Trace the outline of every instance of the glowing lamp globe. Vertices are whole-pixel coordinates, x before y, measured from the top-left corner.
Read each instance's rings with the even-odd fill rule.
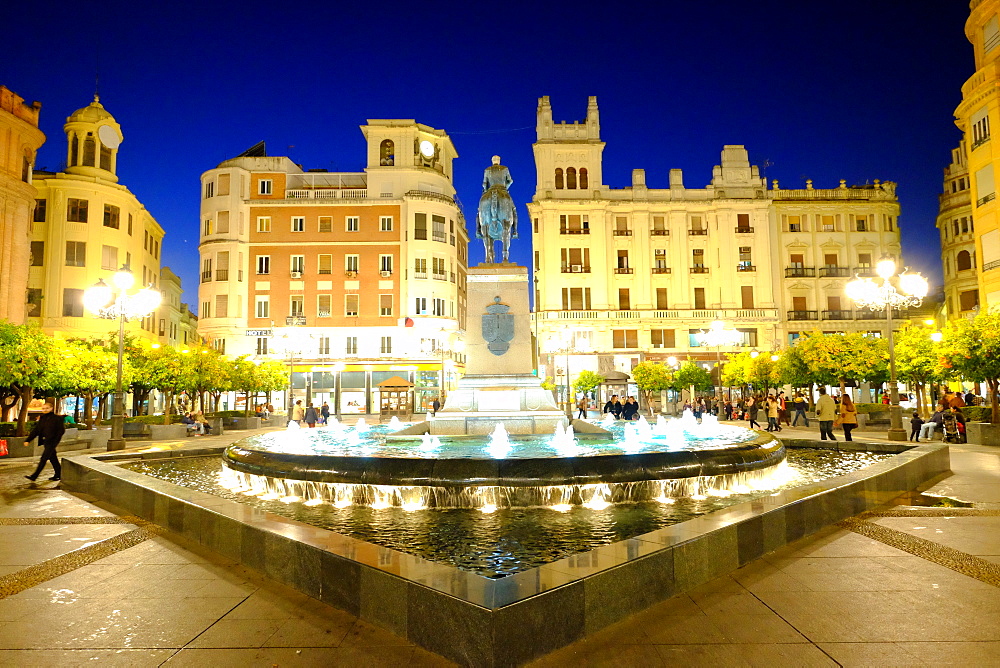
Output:
[[[902,273],[899,279],[900,288],[905,293],[915,297],[922,298],[927,295],[929,288],[927,280],[919,274],[911,273]]]
[[[881,278],[886,279],[890,278],[896,272],[896,264],[894,260],[890,259],[885,259],[878,262],[876,266],[876,272]]]
[[[111,305],[113,297],[112,289],[101,279],[97,284],[84,291],[84,303],[87,309],[96,313],[106,308]]]
[[[112,278],[113,285],[122,290],[128,290],[135,284],[135,277],[131,272],[122,270],[115,273]]]

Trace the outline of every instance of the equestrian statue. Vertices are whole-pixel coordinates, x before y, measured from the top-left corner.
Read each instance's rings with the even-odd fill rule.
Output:
[[[477,218],[476,236],[483,240],[485,248],[485,264],[496,264],[495,247],[495,241],[502,241],[502,262],[508,263],[511,238],[518,238],[516,207],[508,191],[509,186],[513,183],[508,168],[500,164],[500,156],[492,156],[492,165],[484,171],[483,194],[480,200]]]

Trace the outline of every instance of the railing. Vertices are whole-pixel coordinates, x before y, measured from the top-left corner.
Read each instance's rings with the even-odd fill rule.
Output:
[[[618,310],[616,311],[612,311],[610,317],[614,319],[637,319],[641,318],[641,312],[632,310]]]
[[[994,260],[983,265],[982,271],[989,271],[995,269],[1000,268],[1000,260]]]
[[[565,265],[561,267],[561,273],[590,273],[592,269],[588,266],[582,265]]]
[[[201,281],[202,283],[209,282],[212,280],[212,272],[210,271],[203,271],[201,275]]]
[[[286,317],[285,322],[287,326],[302,326],[306,325],[306,317],[303,315],[293,315]]]
[[[437,280],[447,280],[447,276],[446,272],[434,272],[433,274],[433,278]]]
[[[853,315],[852,310],[826,310],[822,312],[822,320],[851,320]]]
[[[671,267],[653,267],[651,271],[653,275],[654,274],[671,274]]]
[[[862,309],[856,312],[855,318],[858,320],[886,320],[886,314],[885,310],[879,311],[872,311],[868,309]],[[893,318],[898,319],[908,317],[908,311],[893,310]]]
[[[787,319],[791,321],[818,320],[818,312],[813,310],[794,310],[787,312]]]
[[[756,272],[756,266],[748,264],[738,264],[736,268],[737,272]]]
[[[427,279],[429,274],[425,271],[422,272],[418,271],[414,271],[414,278],[419,279]]]
[[[617,229],[613,231],[613,236],[632,236],[632,231],[625,229]]]
[[[326,188],[324,189],[286,189],[285,194],[285,199],[363,199],[367,198],[367,188],[356,188],[336,189]]]
[[[734,231],[739,234],[752,234],[754,231],[754,227],[744,226],[737,226]]]
[[[800,277],[815,277],[816,273],[815,268],[811,267],[787,267],[785,270],[785,278]]]
[[[802,228],[802,224],[800,223],[798,224],[789,224],[788,227],[788,232],[799,232],[803,231]]]
[[[455,272],[449,272],[449,274],[450,282],[455,283],[456,281],[456,276]]]
[[[447,243],[447,234],[443,232],[434,231],[432,234],[432,240],[438,242]]]
[[[854,271],[856,276],[863,277],[873,277],[875,274],[874,269],[869,266],[867,267],[855,267]]]
[[[991,137],[989,134],[985,136],[980,138],[971,144],[970,150],[974,150],[990,141]]]
[[[540,314],[543,319],[603,320],[624,319],[656,319],[709,321],[719,319],[730,321],[778,321],[778,309],[690,309],[686,310],[672,309],[640,310],[611,310],[607,311],[587,310],[545,311]]]
[[[450,204],[454,204],[454,199],[451,197],[442,193],[417,189],[419,190],[413,190],[407,191],[404,195],[405,197],[418,198],[442,201]]]
[[[705,274],[709,273],[709,268],[702,266],[695,266],[690,268],[690,273],[695,274]]]
[[[654,229],[650,231],[650,236],[669,236],[670,231],[665,229]]]
[[[613,269],[615,274],[633,274],[633,269],[629,267],[617,267]]]
[[[700,236],[709,234],[707,229],[689,229],[688,232],[689,236]]]
[[[986,195],[978,200],[977,201],[977,207],[985,204],[995,199],[997,193],[993,192]]]
[[[580,228],[560,227],[560,234],[565,235],[589,235],[589,228]]]
[[[825,266],[820,268],[820,277],[848,277],[850,274],[850,267]]]
[[[229,269],[220,269],[215,271],[215,281],[228,281]]]
[[[833,188],[825,189],[821,188],[809,189],[773,189],[767,192],[772,199],[791,199],[795,200],[806,199],[861,199],[865,200],[874,199],[894,199],[893,195],[881,188]]]

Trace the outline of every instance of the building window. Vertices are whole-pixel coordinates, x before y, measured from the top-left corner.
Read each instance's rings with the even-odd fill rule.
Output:
[[[630,302],[630,292],[629,288],[619,288],[618,293],[618,310],[626,311],[631,309]]]
[[[666,224],[666,218],[663,216],[653,216],[652,236],[669,236],[669,231]]]
[[[834,215],[820,215],[821,227],[822,231],[829,232],[836,231],[836,219]]]
[[[220,234],[229,234],[229,227],[230,217],[228,209],[227,211],[219,211],[217,214],[217,227],[216,232]]]
[[[84,290],[76,288],[64,288],[63,293],[63,304],[62,313],[63,317],[83,317],[84,306],[83,305],[83,296]]]
[[[86,242],[68,241],[66,244],[66,259],[65,266],[85,267],[86,263]]]
[[[290,299],[290,304],[289,315],[301,317],[304,316],[304,300],[303,296],[292,296]]]
[[[577,189],[577,173],[575,168],[569,167],[566,171],[566,189]]]
[[[262,216],[257,218],[257,232],[263,233],[267,233],[271,232],[271,216]]]
[[[101,268],[105,270],[115,271],[119,268],[118,261],[118,248],[114,246],[102,245],[102,261]]]
[[[694,288],[694,310],[706,310],[706,305],[705,288]]]
[[[956,267],[957,271],[969,270],[973,268],[972,257],[970,253],[966,250],[962,250],[957,254],[956,261]]]
[[[80,222],[84,223],[88,222],[88,200],[82,199],[69,198],[67,201],[67,220],[70,222]]]
[[[356,275],[359,270],[359,255],[353,254],[345,255],[345,272],[352,272]]]
[[[214,234],[214,228],[213,221],[210,217],[204,221],[203,230],[203,235],[207,236]]]
[[[347,294],[345,297],[345,316],[354,317],[359,315],[359,294]]]
[[[564,189],[564,172],[562,168],[556,168],[554,177],[555,183],[555,189]]]
[[[43,199],[35,199],[35,208],[33,214],[33,222],[45,222],[46,218],[47,200]]]
[[[269,318],[269,295],[257,295],[255,299],[255,317],[260,318]]]
[[[261,179],[258,183],[258,194],[263,195],[271,195],[272,193],[273,181],[270,179]]]
[[[44,241],[30,241],[30,266],[43,266],[44,260]]]
[[[628,217],[616,217],[615,220],[614,236],[631,236],[631,231],[628,224]]]
[[[799,232],[803,231],[801,220],[801,216],[795,215],[787,215],[787,230],[790,232]]]
[[[270,255],[260,255],[256,257],[256,273],[259,275],[265,275],[270,273]]]
[[[632,329],[617,329],[612,330],[613,338],[613,348],[618,349],[633,349],[638,348],[638,330]]]
[[[427,315],[427,298],[423,297],[415,297],[415,315]]]
[[[345,354],[352,355],[358,355],[358,338],[351,336],[346,338]]]
[[[894,217],[890,215],[885,215],[885,231],[890,232],[894,231]]]
[[[437,215],[432,215],[432,240],[444,243],[447,242],[447,235],[445,225],[445,218]]]
[[[393,230],[393,216],[380,216],[380,231],[386,232]]]
[[[744,309],[754,309],[754,291],[753,286],[741,286],[741,307]]]
[[[669,268],[666,249],[654,249],[653,268],[660,271],[653,273],[666,273],[664,270]]]
[[[393,316],[393,294],[381,294],[379,297],[379,316]]]
[[[697,269],[705,268],[704,261],[704,249],[692,249],[692,259],[693,267]]]
[[[692,216],[690,222],[689,235],[707,235],[707,227],[702,217],[700,216]]]
[[[434,279],[445,280],[446,278],[445,259],[443,258],[434,257],[432,260],[432,271]]]
[[[653,329],[650,331],[651,337],[651,344],[652,348],[675,348],[675,331],[671,329]]]
[[[739,255],[738,270],[747,271],[752,270],[753,266],[752,255],[752,251],[751,247],[739,247]]]
[[[669,308],[668,303],[668,297],[667,288],[656,288],[655,295],[655,308],[658,310],[665,310]]]
[[[394,166],[394,142],[389,139],[385,139],[380,144],[380,166]]]
[[[587,310],[591,309],[591,288],[562,288],[562,302],[563,310]]]
[[[385,273],[391,274],[393,270],[393,256],[384,254],[379,256],[379,262],[380,272]]]
[[[256,355],[268,355],[268,337],[256,337]]]
[[[388,336],[382,336],[380,344],[380,354],[392,354],[392,338]]]
[[[737,345],[745,347],[757,347],[758,345],[757,328],[737,328],[736,331],[742,334],[742,340]]]
[[[868,231],[868,216],[857,215],[855,218],[855,227],[856,231],[861,232]]]
[[[332,274],[332,254],[320,254],[318,257],[318,274]]]
[[[616,255],[617,262],[616,267],[618,269],[629,269],[629,259],[628,250],[617,250]]]
[[[218,177],[218,196],[228,196],[230,193],[230,174],[220,174]]]
[[[959,298],[961,311],[971,311],[979,305],[978,294],[978,290],[974,289],[972,290],[964,291],[959,294]]]
[[[317,317],[322,318],[332,317],[332,296],[327,294],[317,295]]]
[[[359,223],[360,219],[356,216],[346,216],[345,221],[346,231],[351,232],[355,232],[359,231]]]
[[[317,351],[318,355],[330,355],[330,337],[323,336],[318,338],[318,347]]]
[[[446,316],[445,307],[445,300],[440,298],[434,298],[432,304],[432,315],[437,316]]]
[[[415,278],[427,278],[427,262],[426,258],[414,258],[414,270]]]
[[[291,216],[291,232],[304,232],[305,226],[305,217],[299,216]]]
[[[427,240],[427,214],[423,213],[416,213],[414,216],[414,240]]]
[[[585,168],[581,168],[579,171],[579,189],[587,189],[589,186],[588,170]]]
[[[130,237],[133,233],[133,215],[129,212],[127,220],[127,232]]]
[[[737,214],[737,227],[736,232],[741,233],[752,233],[753,229],[750,225],[750,214]]]
[[[215,185],[213,181],[209,181],[205,183],[204,196],[205,200],[214,196],[214,187]]]
[[[224,318],[228,317],[228,295],[217,295],[215,303],[215,317],[220,318]]]
[[[28,288],[26,300],[28,317],[40,317],[41,315],[42,290],[35,288]]]
[[[318,219],[318,231],[321,233],[325,233],[332,232],[332,216],[320,216]]]

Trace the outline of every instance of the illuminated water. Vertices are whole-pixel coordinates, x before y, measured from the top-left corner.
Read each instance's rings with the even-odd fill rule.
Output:
[[[474,509],[426,509],[348,505],[339,508],[332,504],[312,505],[290,498],[265,498],[234,493],[218,484],[222,465],[217,457],[150,460],[128,463],[124,467],[356,538],[492,577],[501,577],[661,528],[714,510],[796,486],[864,468],[891,455],[863,452],[840,452],[824,450],[789,449],[786,477],[772,489],[740,492],[718,497],[706,494],[638,503],[580,506],[555,504],[551,507]],[[371,427],[376,436],[382,427]],[[421,447],[418,439],[412,447]]]

